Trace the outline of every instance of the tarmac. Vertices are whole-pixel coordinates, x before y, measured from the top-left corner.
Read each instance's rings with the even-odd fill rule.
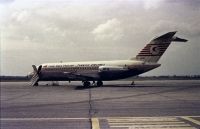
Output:
[[[136,81],[134,86],[130,85],[132,81],[118,81],[104,82],[104,86],[100,87],[93,86],[88,88],[84,88],[81,82],[71,82],[73,83],[64,82],[60,83],[60,86],[53,86],[44,82],[40,83],[40,86],[34,87],[29,86],[29,82],[0,82],[1,94],[1,129],[200,129],[200,80],[154,80],[152,81]]]

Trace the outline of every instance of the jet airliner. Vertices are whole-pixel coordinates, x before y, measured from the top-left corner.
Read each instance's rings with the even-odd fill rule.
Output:
[[[31,85],[33,86],[37,86],[39,81],[81,81],[83,82],[83,86],[87,87],[91,85],[90,81],[92,81],[95,85],[100,86],[102,86],[104,81],[123,79],[130,77],[136,76],[156,68],[160,66],[162,64],[156,63],[158,62],[160,58],[172,42],[187,42],[187,40],[175,36],[176,32],[176,31],[172,32],[169,32],[165,34],[155,38],[148,43],[136,56],[130,59],[126,60],[101,61],[74,62],[52,63],[45,63],[38,66],[32,65],[33,69],[33,74],[31,80]]]

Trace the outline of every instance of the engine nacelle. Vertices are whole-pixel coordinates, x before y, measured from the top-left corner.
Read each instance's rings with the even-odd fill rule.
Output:
[[[117,66],[100,66],[99,69],[100,72],[107,71],[126,71],[128,69],[123,67]]]

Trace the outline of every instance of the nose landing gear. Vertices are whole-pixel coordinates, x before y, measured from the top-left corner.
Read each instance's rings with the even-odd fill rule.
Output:
[[[97,86],[102,86],[103,84],[103,82],[101,81],[97,81]]]

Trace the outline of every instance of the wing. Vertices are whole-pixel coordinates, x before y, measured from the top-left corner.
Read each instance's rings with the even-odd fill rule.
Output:
[[[64,72],[65,76],[69,77],[67,78],[74,80],[72,79],[84,80],[82,81],[87,80],[95,80],[99,79],[99,74],[97,73],[80,73],[68,72]]]

